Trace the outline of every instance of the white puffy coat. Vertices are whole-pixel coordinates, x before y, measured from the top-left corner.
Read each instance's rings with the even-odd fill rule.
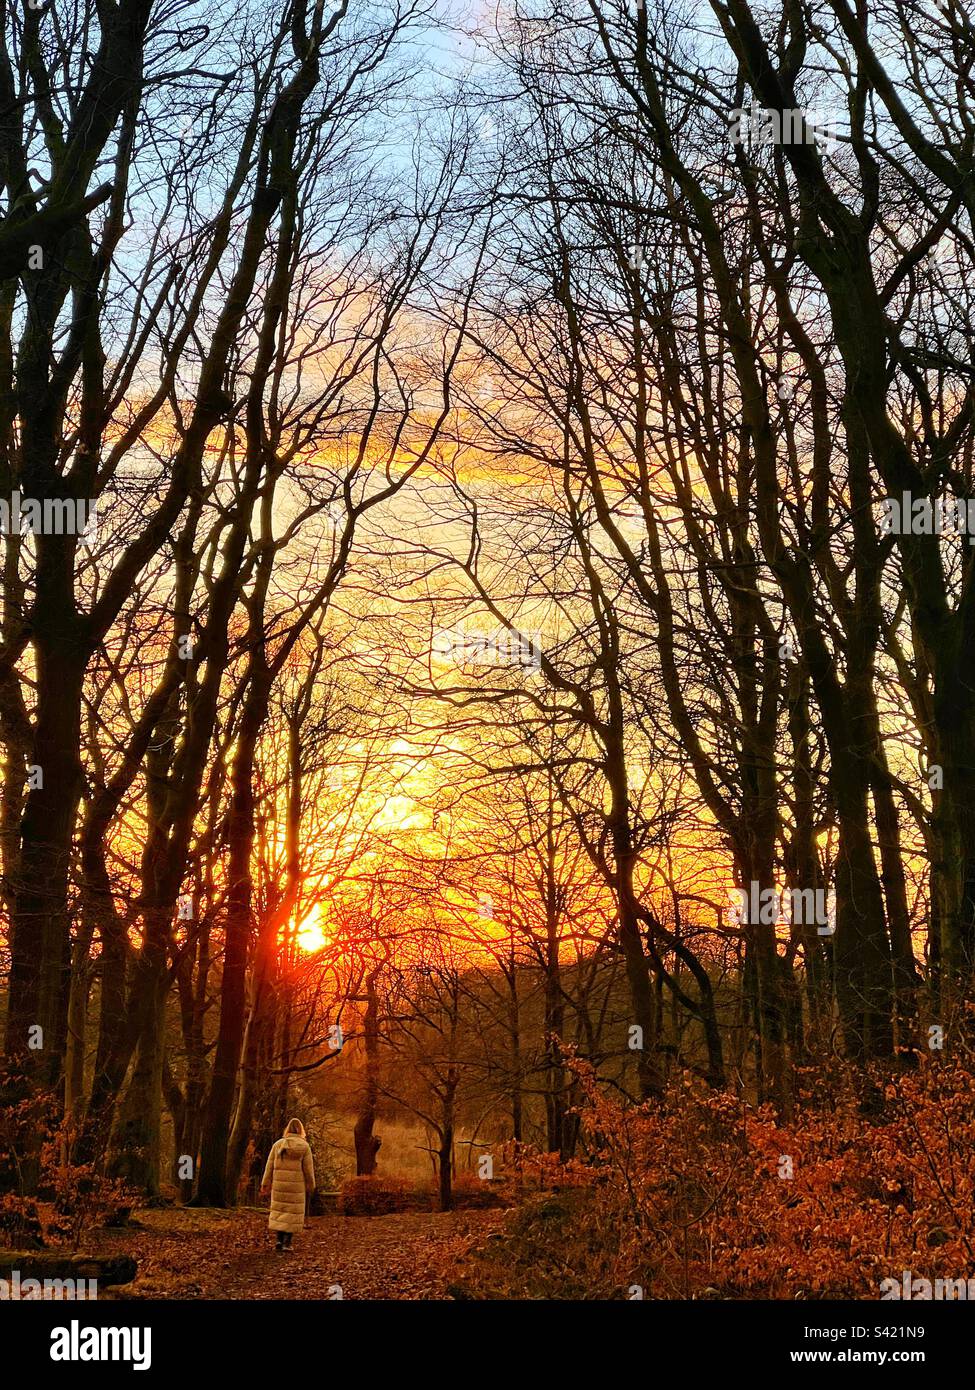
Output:
[[[269,1155],[261,1187],[271,1184],[271,1204],[268,1225],[272,1231],[297,1232],[304,1228],[306,1194],[314,1190],[315,1182],[313,1160],[310,1146],[301,1135],[289,1134],[274,1144]]]

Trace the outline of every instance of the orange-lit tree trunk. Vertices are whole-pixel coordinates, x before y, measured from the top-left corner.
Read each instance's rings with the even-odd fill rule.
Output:
[[[362,1102],[354,1128],[354,1140],[357,1176],[370,1176],[376,1171],[378,1152],[382,1141],[373,1133],[378,1111],[379,1083],[379,1002],[376,984],[379,971],[374,970],[366,977],[365,1008],[363,1017],[364,1081]]]

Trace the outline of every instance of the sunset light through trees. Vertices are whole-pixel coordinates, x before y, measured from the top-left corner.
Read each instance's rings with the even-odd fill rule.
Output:
[[[103,1308],[51,1314],[51,1360],[104,1361],[111,1326],[130,1366],[180,1355],[175,1308],[274,1300],[285,1329],[303,1301],[646,1303],[627,1323],[659,1336],[671,1307],[695,1308],[677,1335],[717,1359],[732,1333],[721,1307],[775,1304],[740,1330],[778,1370],[798,1360],[936,1363],[949,1335],[913,1305],[975,1299],[975,13],[967,0],[103,0],[5,0],[0,78],[0,1275],[1,1300],[55,1301],[45,1280],[95,1280]]]

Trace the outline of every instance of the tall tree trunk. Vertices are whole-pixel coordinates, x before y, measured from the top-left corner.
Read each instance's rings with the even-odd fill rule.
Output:
[[[123,1180],[152,1198],[159,1195],[161,1171],[161,1119],[165,1052],[166,994],[165,972],[147,981],[147,991],[142,1005],[143,1013],[134,1065],[112,1137],[108,1168],[110,1175]]]
[[[513,952],[505,972],[509,990],[508,1011],[508,1029],[511,1046],[511,1081],[510,1092],[512,1135],[514,1141],[521,1142],[523,1138],[523,1098],[521,1018],[517,967]]]
[[[61,1075],[70,982],[70,940],[67,893],[74,824],[81,793],[80,708],[86,654],[79,624],[71,617],[72,594],[62,575],[57,573],[45,585],[45,615],[35,636],[37,671],[36,717],[30,767],[34,781],[26,797],[11,919],[11,963],[5,1045],[8,1057],[18,1057],[42,1086],[56,1087]]]
[[[91,964],[89,954],[94,924],[89,923],[80,930],[72,949],[71,980],[68,1009],[65,1072],[64,1115],[70,1136],[80,1121],[83,1106],[89,990],[91,983]],[[64,1162],[69,1158],[71,1141],[69,1136],[66,1142],[62,1157]]]
[[[811,757],[811,728],[808,680],[803,663],[796,663],[790,673],[787,695],[787,720],[792,749],[793,833],[786,850],[786,871],[788,886],[794,889],[811,889],[814,894],[824,891],[816,844],[815,813],[815,785]],[[825,1046],[831,1014],[831,984],[829,974],[827,935],[819,931],[819,923],[804,923],[794,925],[794,933],[802,950],[805,969],[805,989],[808,1018],[808,1037],[803,1039],[804,1049],[810,1042],[817,1053]]]
[[[379,1004],[376,983],[378,972],[374,971],[367,976],[363,1025],[365,1064],[363,1096],[354,1130],[354,1139],[357,1177],[371,1175],[376,1171],[377,1155],[382,1141],[373,1133],[377,1115],[379,1088]]]
[[[640,1029],[640,1048],[637,1054],[637,1071],[640,1096],[643,1100],[662,1095],[663,1082],[657,1057],[654,1050],[658,1034],[656,998],[652,983],[650,963],[644,950],[638,906],[634,885],[636,854],[634,849],[623,739],[623,720],[621,706],[606,731],[605,773],[611,796],[610,823],[614,868],[614,885],[617,902],[618,940],[623,957],[633,1014],[632,1022]]]

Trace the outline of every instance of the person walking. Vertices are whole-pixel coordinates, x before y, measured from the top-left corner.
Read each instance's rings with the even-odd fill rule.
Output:
[[[282,1138],[273,1145],[268,1158],[261,1185],[261,1196],[266,1195],[270,1187],[271,1200],[268,1227],[277,1233],[276,1251],[291,1252],[294,1232],[304,1229],[306,1195],[314,1190],[315,1182],[312,1152],[306,1138],[303,1126],[298,1119],[290,1119]]]

